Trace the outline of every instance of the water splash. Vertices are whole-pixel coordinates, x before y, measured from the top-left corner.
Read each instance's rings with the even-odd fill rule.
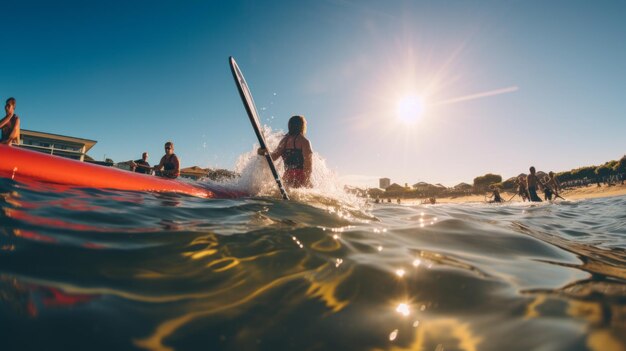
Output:
[[[369,209],[364,199],[358,197],[345,191],[344,186],[337,175],[327,164],[325,160],[319,153],[313,152],[313,169],[311,177],[312,188],[288,189],[288,193],[293,200],[308,203],[314,206],[328,209],[337,213],[341,216],[369,217],[363,213]],[[273,177],[264,157],[257,155],[258,144],[254,144],[251,150],[239,156],[234,170],[240,177],[216,183],[234,190],[241,191],[256,196],[280,197],[279,192]],[[268,126],[264,126],[263,130],[269,150],[276,149],[280,141],[285,135],[284,130],[274,131]],[[283,161],[279,159],[275,162],[278,173],[283,175],[284,169]]]

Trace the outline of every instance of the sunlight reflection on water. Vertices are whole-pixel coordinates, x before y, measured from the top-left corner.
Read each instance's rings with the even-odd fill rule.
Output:
[[[27,188],[8,180],[1,180],[0,215],[0,347],[27,350],[58,348],[181,350],[201,348],[274,350],[313,349],[370,350],[481,350],[485,349],[622,350],[626,345],[626,311],[625,197],[557,204],[496,206],[479,204],[426,206],[368,205],[303,193],[311,203],[285,202],[267,198],[208,200],[185,197],[75,189],[62,193]]]

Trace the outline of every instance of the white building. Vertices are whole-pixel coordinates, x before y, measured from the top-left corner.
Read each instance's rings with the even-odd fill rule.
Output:
[[[384,189],[385,189],[390,186],[390,179],[388,178],[380,178],[379,181],[379,188]]]
[[[22,129],[20,132],[21,136],[20,147],[36,151],[78,160],[85,161],[86,154],[98,141],[48,133]]]

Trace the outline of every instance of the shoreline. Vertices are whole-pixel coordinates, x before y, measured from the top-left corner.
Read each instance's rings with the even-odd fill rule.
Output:
[[[587,187],[579,187],[566,189],[560,193],[567,200],[577,200],[595,198],[609,197],[626,195],[626,185],[622,185],[620,184],[609,186],[602,184],[600,188],[595,185],[591,185]],[[456,197],[446,197],[436,198],[436,204],[445,203],[485,203],[485,195],[477,195],[471,195]],[[409,199],[401,199],[401,204],[407,204],[411,205],[422,204],[422,201],[426,201],[428,199],[416,198]],[[514,193],[510,192],[502,192],[501,195],[505,202],[512,198],[511,202],[521,202],[518,196],[513,197]],[[392,204],[397,204],[397,198],[392,198]],[[543,191],[538,195],[543,199]],[[387,204],[385,202],[381,204]]]

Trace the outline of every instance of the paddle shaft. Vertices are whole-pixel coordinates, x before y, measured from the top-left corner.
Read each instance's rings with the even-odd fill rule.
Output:
[[[271,153],[266,144],[265,139],[260,129],[260,126],[258,120],[256,108],[253,101],[250,90],[241,71],[238,66],[234,58],[230,56],[229,60],[232,74],[234,79],[247,114],[255,132],[261,148],[267,149],[266,160],[284,200],[289,200],[289,197],[285,189],[282,184],[281,179],[278,173],[271,157]],[[243,90],[245,86],[246,91]]]
[[[518,195],[516,192],[514,195],[513,193],[513,195],[509,200],[508,198],[507,202],[510,202],[514,197]]]
[[[152,166],[148,166],[140,164],[135,163],[135,167],[137,168],[138,167],[150,169],[151,169],[155,168]]]

